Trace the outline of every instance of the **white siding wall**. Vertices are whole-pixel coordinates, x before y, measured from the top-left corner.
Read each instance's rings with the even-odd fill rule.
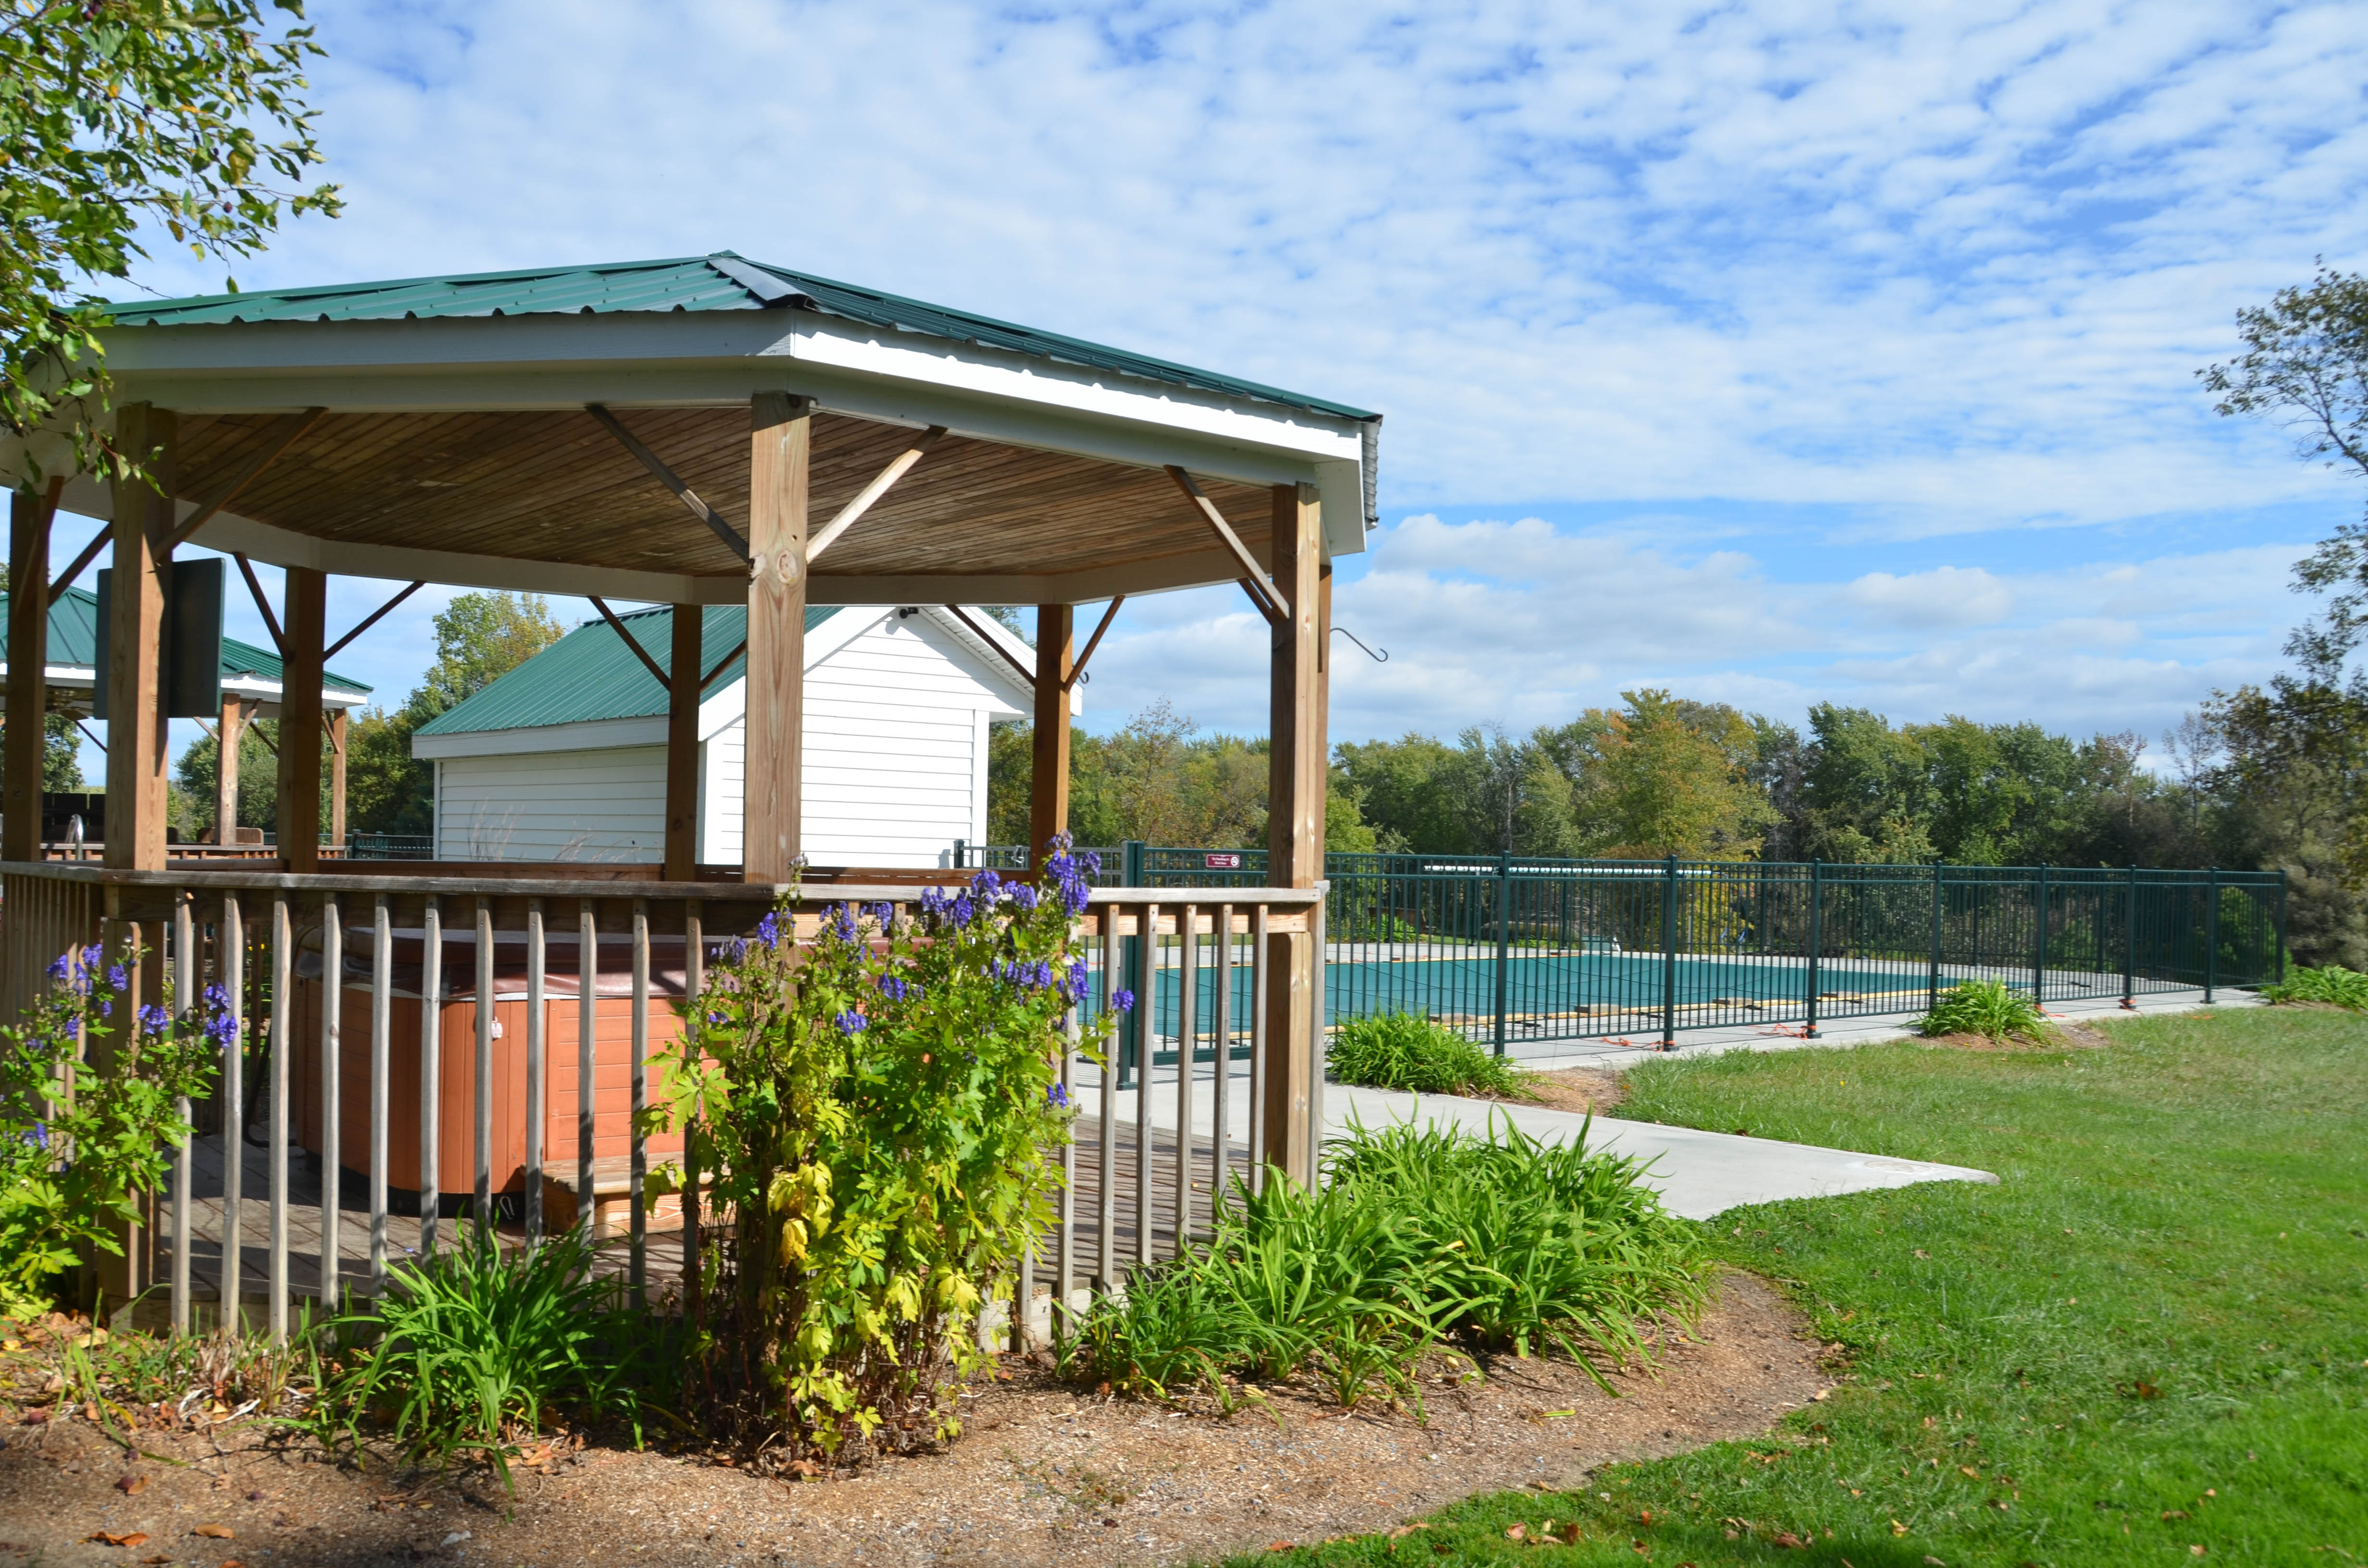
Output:
[[[665,747],[638,746],[572,752],[443,758],[438,764],[436,853],[440,859],[505,859],[654,860],[663,856]]]
[[[890,615],[810,669],[805,687],[803,829],[806,854],[815,865],[936,866],[955,837],[982,841],[985,832],[986,742],[989,719],[1019,716],[1008,693],[983,681],[934,621]],[[657,859],[663,849],[664,747],[630,748],[444,759],[438,796],[439,857],[457,858]],[[699,858],[711,864],[741,859],[745,721],[734,717],[702,745]]]

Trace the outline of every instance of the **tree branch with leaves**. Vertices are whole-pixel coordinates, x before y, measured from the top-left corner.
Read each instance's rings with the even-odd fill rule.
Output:
[[[258,253],[284,219],[309,212],[335,216],[340,207],[335,184],[304,185],[308,166],[320,162],[303,63],[321,53],[295,0],[0,0],[0,425],[19,439],[52,433],[83,472],[125,472],[145,454],[117,452],[107,431],[109,388],[99,334],[108,320],[98,280],[126,278],[155,233],[223,263]],[[30,450],[8,481],[30,488],[45,477]]]

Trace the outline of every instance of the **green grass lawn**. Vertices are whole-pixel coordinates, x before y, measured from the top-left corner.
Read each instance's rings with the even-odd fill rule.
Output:
[[[1842,1563],[1858,1568],[1962,1568],[2215,1562],[2295,1565],[2368,1562],[2368,1021],[2326,1011],[2248,1010],[2119,1021],[2108,1050],[1977,1054],[1902,1044],[1653,1063],[1635,1070],[1626,1116],[1984,1167],[2003,1177],[1998,1187],[1946,1184],[1732,1211],[1712,1225],[1725,1257],[1782,1283],[1849,1362],[1846,1384],[1768,1439],[1601,1471],[1581,1494],[1499,1494],[1452,1508],[1399,1542],[1372,1537],[1255,1560],[1351,1563],[1538,1556],[1503,1535],[1512,1523],[1578,1522],[1578,1541],[1551,1550],[1557,1561],[1610,1564]]]

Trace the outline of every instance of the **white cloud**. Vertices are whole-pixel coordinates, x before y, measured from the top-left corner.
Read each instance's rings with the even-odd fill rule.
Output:
[[[1368,575],[1342,587],[1341,620],[1394,652],[1388,666],[1343,656],[1336,681],[1342,733],[1493,716],[1531,722],[1650,677],[1774,707],[1856,689],[1919,711],[1953,699],[2089,724],[2266,671],[2294,606],[2251,517],[2350,515],[2341,479],[2294,460],[2281,432],[2215,418],[2192,371],[2230,348],[2233,310],[2328,261],[2368,263],[2368,8],[2340,3],[1787,6],[1372,6],[1322,0],[1224,8],[1057,0],[1017,11],[957,3],[589,0],[558,12],[509,0],[389,0],[323,12],[322,129],[351,215],[298,226],[241,278],[250,287],[724,248],[1381,408],[1385,502],[1398,511],[1625,502],[1640,515],[1702,497],[1822,513],[1827,555],[1782,565],[1752,528],[1704,554],[1697,536],[1408,520],[1379,536]],[[1129,607],[1129,635],[1100,654],[1098,710],[1165,679],[1214,722],[1258,723],[1257,629],[1223,593]],[[220,286],[163,248],[145,281],[165,291]],[[425,660],[417,612],[390,631]]]

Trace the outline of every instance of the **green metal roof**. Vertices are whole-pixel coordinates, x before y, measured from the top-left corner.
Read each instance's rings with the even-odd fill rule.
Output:
[[[490,732],[665,714],[670,707],[666,691],[604,619],[587,623],[421,727],[416,733],[424,736]],[[745,605],[707,608],[701,620],[701,667],[707,668],[745,642],[747,614]],[[621,614],[619,619],[659,668],[671,668],[671,608],[662,607]],[[746,656],[737,656],[718,675],[711,692],[741,678]],[[809,606],[804,627],[811,632],[838,608]]]
[[[48,663],[52,665],[95,667],[97,636],[96,595],[78,587],[68,587],[49,608]],[[225,678],[244,675],[276,683],[283,680],[283,665],[279,653],[225,636],[222,642],[222,672]],[[344,690],[368,694],[374,688],[333,671],[324,671],[324,684]],[[5,638],[10,597],[0,592],[0,638]]]
[[[1376,421],[1381,415],[1355,407],[754,261],[727,251],[699,257],[459,275],[112,303],[108,308],[118,324],[146,325],[378,320],[556,313],[659,312],[799,307],[887,328],[916,332],[1226,394],[1250,397],[1359,420]]]

